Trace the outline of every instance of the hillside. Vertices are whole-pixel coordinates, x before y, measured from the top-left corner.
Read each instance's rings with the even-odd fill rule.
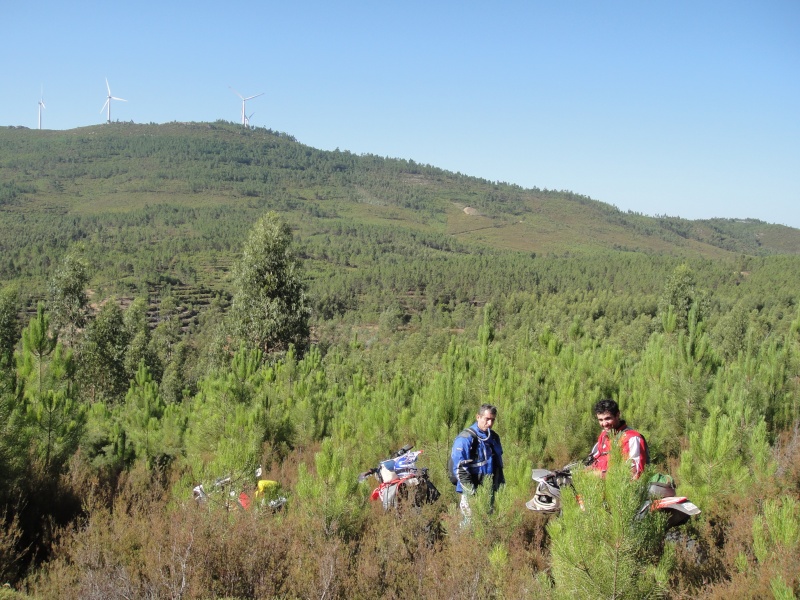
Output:
[[[263,129],[247,130],[228,122],[146,125],[118,123],[61,131],[43,131],[9,127],[0,130],[0,282],[19,282],[29,297],[30,310],[67,249],[79,245],[91,263],[94,297],[150,295],[154,308],[164,287],[180,302],[185,326],[197,319],[198,307],[208,306],[217,294],[224,305],[230,268],[252,223],[267,210],[276,210],[292,227],[317,299],[317,311],[323,315],[342,314],[371,294],[377,280],[400,296],[417,296],[417,303],[426,301],[425,289],[439,289],[436,303],[451,299],[486,301],[506,283],[498,280],[503,269],[488,269],[478,278],[465,277],[460,284],[442,283],[440,273],[474,269],[459,257],[505,256],[507,273],[524,280],[518,257],[589,257],[611,252],[667,259],[663,267],[676,261],[800,254],[800,230],[753,220],[692,221],[625,213],[607,204],[574,194],[495,183],[404,160],[315,149],[297,142],[291,136]],[[374,304],[376,312],[385,307],[386,299]]]
[[[160,231],[148,244],[165,244],[172,235],[210,238],[201,223],[205,215],[212,215],[226,238],[264,209],[277,209],[299,228],[301,236],[313,235],[337,220],[368,224],[385,224],[455,239],[473,248],[486,247],[541,253],[586,252],[608,249],[689,256],[717,257],[730,253],[754,255],[800,254],[800,230],[753,220],[723,220],[691,221],[673,218],[654,218],[619,211],[615,207],[575,194],[499,184],[403,160],[320,151],[296,142],[291,136],[262,129],[250,130],[222,122],[153,125],[115,124],[60,131],[41,131],[18,128],[0,128],[0,197],[4,250],[13,252],[25,244],[14,228],[35,229],[55,245],[89,238],[92,224],[104,224],[121,229],[131,225],[119,221],[141,218]],[[158,207],[169,207],[169,212],[182,215],[175,224],[165,214],[162,230]]]

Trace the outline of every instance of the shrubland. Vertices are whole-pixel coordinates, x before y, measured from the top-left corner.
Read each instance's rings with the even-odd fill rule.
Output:
[[[484,182],[405,162],[307,149],[286,135],[216,126],[120,126],[36,137],[14,130],[17,154],[3,166],[3,288],[0,298],[0,519],[0,571],[8,597],[331,598],[575,597],[790,598],[800,590],[800,434],[800,258],[786,251],[794,237],[769,225],[727,223],[712,231],[698,223],[627,215],[589,199]],[[577,481],[591,510],[580,514],[567,498],[562,519],[526,512],[531,467],[555,467],[586,455],[598,432],[590,407],[603,396],[619,400],[625,417],[648,439],[655,469],[670,474],[704,513],[674,536],[635,528],[628,517],[642,490],[623,476]],[[462,528],[445,466],[452,440],[484,401],[498,406],[507,482],[492,513],[479,507],[471,528]],[[434,505],[385,514],[356,475],[412,441],[443,496]],[[192,487],[229,475],[251,492],[259,465],[288,499],[282,510],[225,510],[231,500],[218,494],[202,505],[192,500]],[[527,239],[546,210],[568,230],[555,246]],[[454,201],[479,207],[488,230],[467,233]],[[583,229],[585,210],[608,226]],[[749,236],[755,226],[770,235]]]

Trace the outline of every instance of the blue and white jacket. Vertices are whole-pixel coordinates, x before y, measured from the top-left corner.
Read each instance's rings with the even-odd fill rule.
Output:
[[[493,488],[497,489],[501,483],[505,483],[503,472],[502,446],[499,435],[490,429],[487,433],[481,431],[475,421],[469,428],[477,434],[477,440],[473,441],[473,437],[468,434],[456,436],[451,452],[452,462],[455,476],[459,464],[472,458],[473,462],[466,465],[473,482],[476,486],[481,484],[487,475],[493,476]],[[460,481],[456,484],[456,492],[463,493],[463,488]],[[474,455],[470,458],[470,447],[474,442],[476,446]]]

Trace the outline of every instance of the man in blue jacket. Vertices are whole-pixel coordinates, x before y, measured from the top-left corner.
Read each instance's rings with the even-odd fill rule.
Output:
[[[478,486],[482,485],[487,478],[491,479],[492,493],[492,505],[494,501],[494,494],[504,482],[502,448],[499,435],[492,430],[497,418],[497,407],[484,403],[479,409],[475,422],[456,437],[451,453],[453,476],[457,479],[456,490],[461,496],[460,507],[465,519],[465,523],[469,521],[471,512],[467,497],[475,493]]]

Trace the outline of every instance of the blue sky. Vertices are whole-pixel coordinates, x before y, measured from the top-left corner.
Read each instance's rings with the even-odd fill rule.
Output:
[[[43,129],[68,129],[105,122],[106,76],[114,95],[128,100],[112,104],[112,119],[138,122],[240,120],[241,103],[228,86],[247,96],[265,92],[247,105],[253,125],[282,131],[313,147],[410,159],[465,174],[532,187],[570,190],[638,213],[689,218],[753,218],[800,228],[800,4],[797,0],[657,2],[601,0],[481,2],[468,1],[340,2],[295,1],[230,3],[197,1],[75,2],[5,0],[1,5],[3,74],[0,80],[0,124],[36,128],[41,86],[44,90]]]

